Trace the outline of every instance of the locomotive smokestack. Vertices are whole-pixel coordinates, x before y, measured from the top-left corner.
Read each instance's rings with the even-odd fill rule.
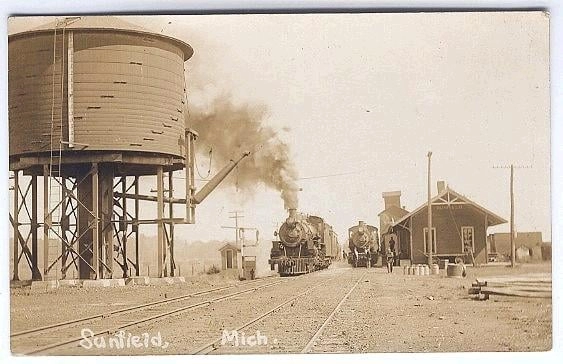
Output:
[[[246,157],[250,155],[250,152],[245,152],[238,160],[234,161],[232,160],[210,180],[207,184],[203,186],[201,190],[195,194],[191,201],[195,204],[199,204],[218,186],[237,165]]]
[[[296,217],[296,208],[290,208],[289,210],[288,208],[289,218],[290,219],[295,219]]]
[[[286,218],[286,223],[287,223],[291,224],[296,222],[297,220],[297,212],[296,208],[289,208],[288,211],[289,215],[287,219]]]

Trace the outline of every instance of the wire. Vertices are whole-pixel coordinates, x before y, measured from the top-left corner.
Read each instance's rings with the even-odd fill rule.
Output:
[[[207,179],[200,178],[196,178],[195,181],[202,181],[206,182],[211,180],[212,179],[206,178]],[[173,176],[173,179],[179,179],[184,180],[187,178],[184,176]]]
[[[194,162],[198,176],[202,179],[206,179],[210,176],[211,172],[212,156],[213,149],[211,147],[208,154],[209,154],[209,162],[207,174],[206,176],[202,176],[202,174],[200,173],[197,161],[197,154],[194,154]]]
[[[361,173],[359,172],[346,172],[344,173],[335,174],[325,175],[313,176],[297,178],[297,180],[304,180],[313,179],[326,178],[340,176],[356,174]]]

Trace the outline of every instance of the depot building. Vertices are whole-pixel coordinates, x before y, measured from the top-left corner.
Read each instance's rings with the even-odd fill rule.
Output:
[[[386,250],[391,239],[395,242],[395,249],[401,259],[410,260],[410,264],[420,264],[427,263],[427,258],[431,248],[435,256],[442,259],[449,259],[452,263],[458,257],[465,258],[465,245],[472,246],[476,264],[486,264],[488,260],[487,241],[487,231],[489,227],[506,223],[505,219],[450,188],[442,181],[438,181],[437,186],[438,194],[431,199],[432,217],[432,243],[428,243],[428,201],[410,212],[400,205],[400,191],[387,192],[382,195],[385,201],[385,210],[380,213],[381,240]]]

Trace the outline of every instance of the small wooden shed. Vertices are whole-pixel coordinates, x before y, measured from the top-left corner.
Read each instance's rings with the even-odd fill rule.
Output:
[[[227,243],[218,249],[221,254],[221,270],[235,269],[239,269],[239,264],[240,254],[241,250],[235,246],[229,243]]]

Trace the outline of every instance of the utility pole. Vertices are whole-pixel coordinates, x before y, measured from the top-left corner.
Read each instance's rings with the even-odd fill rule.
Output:
[[[228,217],[235,220],[235,226],[233,227],[223,227],[222,225],[222,228],[234,228],[235,230],[235,244],[238,249],[239,245],[239,219],[241,219],[245,217],[242,215],[240,215],[244,212],[236,210],[238,211],[232,211],[228,213],[232,215]],[[241,256],[242,254],[242,248],[241,250]]]
[[[221,226],[221,228],[228,229],[235,229],[235,244],[238,249],[239,247],[239,240],[241,240],[240,247],[241,251],[241,255],[244,259],[244,239],[240,239],[239,236],[246,230],[257,230],[256,228],[248,227],[241,227],[239,224],[239,220],[245,217],[242,215],[243,211],[232,211],[228,213],[232,215],[228,217],[235,220],[235,226]]]
[[[514,169],[517,168],[521,169],[524,168],[528,169],[532,166],[514,166],[514,164],[510,164],[509,166],[495,166],[492,168],[505,169],[510,169],[510,235],[511,257],[511,266],[513,269],[516,265],[516,250],[514,237],[515,233],[514,220]]]
[[[245,241],[244,236],[244,231],[248,230],[257,231],[258,231],[258,229],[253,227],[246,227],[238,226],[238,224],[235,225],[237,226],[221,226],[221,228],[226,229],[234,229],[237,236],[236,239],[236,244],[237,248],[239,247],[238,242],[240,237],[241,244],[240,245],[241,251],[241,255],[243,255],[243,248],[246,247],[252,246],[256,246],[258,244],[250,245],[245,245],[244,242]]]
[[[514,193],[513,189],[514,185],[514,167],[511,163],[510,168],[510,201],[511,199],[510,206],[510,233],[511,255],[511,267],[514,268],[516,264],[515,256],[516,252],[514,238]]]
[[[242,211],[233,211],[228,213],[231,214],[230,218],[235,219],[235,226],[221,226],[221,228],[228,229],[235,229],[235,242],[237,248],[239,248],[239,235],[241,242],[240,246],[241,254],[241,259],[242,267],[239,267],[239,269],[242,269],[244,275],[244,247],[245,247],[243,234],[245,230],[257,230],[256,228],[248,227],[243,227],[239,225],[239,220],[245,216],[241,215]]]
[[[427,188],[428,188],[427,192],[428,204],[428,233],[427,237],[428,251],[428,266],[432,266],[433,258],[433,251],[432,226],[432,217],[431,194],[431,159],[432,153],[430,150],[427,155],[428,159],[428,184]]]

